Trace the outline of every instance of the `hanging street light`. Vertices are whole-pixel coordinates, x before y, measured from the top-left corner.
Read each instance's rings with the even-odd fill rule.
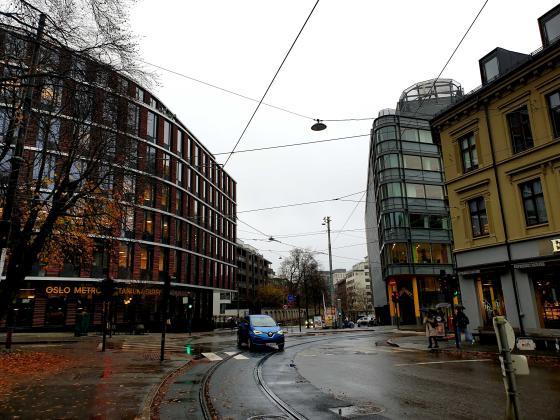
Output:
[[[312,125],[311,128],[314,131],[322,131],[326,129],[327,127],[321,120],[317,119],[315,124]]]

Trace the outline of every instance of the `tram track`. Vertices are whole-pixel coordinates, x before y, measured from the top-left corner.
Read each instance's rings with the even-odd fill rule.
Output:
[[[304,415],[300,413],[277,395],[273,392],[264,379],[262,370],[266,361],[275,355],[283,354],[283,352],[272,352],[262,357],[253,369],[253,375],[256,384],[263,394],[275,404],[287,418],[295,420],[309,420]],[[210,381],[211,378],[218,368],[239,354],[245,353],[248,351],[240,351],[220,361],[213,365],[206,373],[201,381],[201,385],[199,391],[199,400],[205,420],[215,420],[220,418],[211,400],[209,391]],[[309,340],[303,342],[292,344],[286,347],[285,350],[312,343],[331,340],[338,338],[337,336],[331,336]],[[365,333],[344,335],[346,337],[364,337],[370,334]]]

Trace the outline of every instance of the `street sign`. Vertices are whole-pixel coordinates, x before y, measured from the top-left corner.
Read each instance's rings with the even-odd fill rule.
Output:
[[[513,329],[511,325],[504,316],[498,316],[493,318],[493,323],[497,338],[498,345],[500,353],[502,350],[502,345],[509,351],[513,350],[515,346],[515,334]],[[502,343],[500,339],[500,335],[498,331],[497,323],[503,325],[506,335],[507,343]]]
[[[512,366],[514,370],[514,374],[518,376],[523,375],[530,375],[530,370],[528,364],[527,357],[523,355],[511,355]],[[506,371],[503,357],[499,356],[500,363],[503,377],[506,377]]]
[[[532,339],[524,338],[519,338],[517,341],[517,348],[520,350],[529,350],[527,351],[535,350],[536,346],[534,341]]]
[[[294,302],[295,300],[295,296],[291,294],[288,294],[287,298],[288,302]]]

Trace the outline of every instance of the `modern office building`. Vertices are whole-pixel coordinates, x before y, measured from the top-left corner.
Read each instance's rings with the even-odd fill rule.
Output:
[[[440,291],[438,277],[442,270],[451,274],[454,268],[451,253],[452,238],[439,147],[433,142],[428,119],[439,110],[460,98],[462,94],[461,86],[449,78],[420,82],[406,89],[400,97],[396,110],[387,109],[380,111],[378,118],[374,121],[371,136],[366,207],[366,234],[368,245],[378,241],[382,277],[389,302],[390,315],[395,323],[397,315],[403,324],[421,323],[421,308],[433,307],[444,299]],[[368,249],[370,266],[377,263],[377,248],[371,245]],[[398,304],[393,300],[392,295],[398,297]]]
[[[251,313],[260,313],[260,309],[257,302],[257,291],[260,286],[267,284],[271,271],[271,262],[266,259],[257,249],[245,243],[241,240],[237,238],[237,279],[236,277],[237,292],[233,299],[228,307],[230,309],[240,308]]]
[[[505,315],[513,326],[523,333],[531,334],[560,327],[560,214],[558,207],[560,192],[560,41],[560,5],[539,18],[542,46],[529,55],[496,48],[479,60],[482,85],[433,118],[431,123],[441,142],[453,229],[454,247],[463,303],[473,328],[491,329],[493,316]]]
[[[92,110],[79,128],[92,150],[98,141],[116,137],[118,144],[131,144],[132,156],[123,156],[116,150],[115,166],[126,161],[125,176],[112,178],[99,188],[99,193],[117,194],[127,205],[121,229],[106,231],[103,236],[95,235],[91,255],[71,255],[62,263],[45,259],[36,262],[16,295],[16,328],[64,329],[73,327],[77,315],[87,311],[93,328],[100,328],[102,317],[101,281],[108,276],[114,280],[116,288],[110,316],[117,329],[139,328],[152,331],[161,325],[162,280],[171,277],[171,295],[170,308],[171,328],[181,330],[189,318],[194,328],[211,328],[213,291],[224,292],[235,291],[236,251],[236,183],[198,138],[152,93],[129,78],[115,72],[92,59],[43,41],[40,57],[51,57],[49,73],[39,79],[35,92],[40,109],[32,108],[24,142],[25,167],[30,168],[29,179],[37,179],[33,161],[47,161],[52,180],[61,178],[68,154],[75,151],[64,149],[72,137],[81,104],[92,103]],[[16,67],[30,58],[31,43],[25,33],[6,27],[0,29],[0,67],[4,75],[18,72]],[[10,124],[10,105],[2,102],[0,112],[0,147],[6,147],[7,131]],[[32,121],[49,116],[50,131],[46,135]],[[78,171],[88,162],[86,157],[77,159],[70,171]],[[6,181],[10,165],[5,161],[0,165],[2,182]],[[64,107],[64,100],[76,94],[72,107]],[[46,103],[59,96],[62,102],[54,105]],[[118,119],[108,120],[109,106]],[[43,193],[49,196],[50,183],[45,182]]]

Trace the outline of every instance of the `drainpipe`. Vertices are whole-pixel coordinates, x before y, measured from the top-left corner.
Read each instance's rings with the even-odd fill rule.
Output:
[[[484,103],[484,109],[487,126],[487,131],[491,150],[492,160],[492,167],[495,177],[499,203],[501,219],[503,227],[508,261],[507,262],[509,271],[512,279],[516,308],[518,316],[520,332],[521,336],[525,336],[525,331],[523,323],[523,315],[521,311],[518,291],[515,273],[515,269],[513,268],[509,238],[505,215],[502,203],[502,196],[500,183],[497,170],[495,153],[492,134],[490,126],[490,121],[487,103]]]

